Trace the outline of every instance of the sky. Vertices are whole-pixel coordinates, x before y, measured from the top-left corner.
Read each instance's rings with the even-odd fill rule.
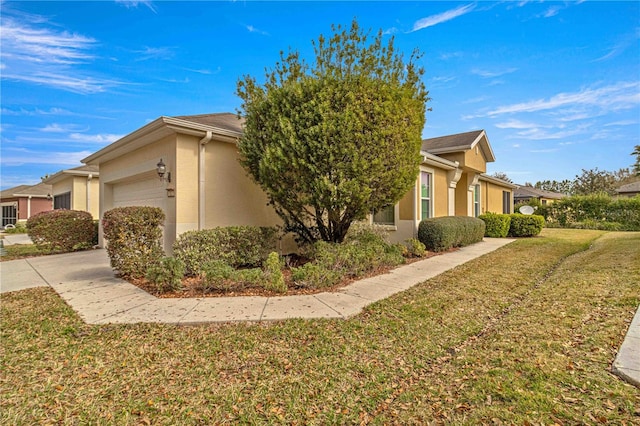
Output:
[[[554,1],[458,2],[260,2],[256,1],[182,2],[155,1],[25,2],[1,1],[0,39],[0,189],[40,182],[40,177],[80,165],[82,159],[161,116],[172,116],[237,111],[241,103],[236,93],[237,81],[246,74],[263,81],[265,69],[273,68],[282,51],[297,50],[306,61],[313,62],[313,40],[330,34],[333,23],[348,26],[355,17],[362,28],[383,32],[385,41],[393,37],[396,48],[408,59],[415,48],[423,52],[419,64],[426,70],[423,79],[431,99],[422,136],[426,138],[485,129],[497,161],[488,165],[487,173],[504,172],[516,183],[573,179],[584,169],[615,171],[633,165],[632,151],[640,142],[640,2]]]

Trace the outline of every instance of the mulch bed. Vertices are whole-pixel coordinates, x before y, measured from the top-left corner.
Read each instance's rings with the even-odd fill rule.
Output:
[[[288,268],[283,270],[285,281],[289,290],[285,293],[278,293],[266,290],[261,287],[243,287],[239,285],[238,287],[228,291],[210,290],[203,290],[200,277],[187,277],[182,280],[182,289],[177,291],[173,291],[161,293],[157,292],[156,286],[145,278],[127,279],[131,284],[135,285],[143,290],[160,298],[188,298],[221,297],[257,296],[272,297],[298,295],[307,295],[325,292],[334,292],[341,288],[346,286],[355,281],[385,273],[396,268],[388,267],[378,269],[360,277],[347,277],[332,287],[315,288],[297,287],[291,279],[291,272]],[[425,256],[417,258],[407,258],[402,266],[442,254],[457,250],[456,248],[438,253],[428,252]]]

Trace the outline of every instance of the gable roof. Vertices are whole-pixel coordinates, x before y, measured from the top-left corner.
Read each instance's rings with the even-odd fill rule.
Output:
[[[639,181],[631,183],[627,184],[626,184],[619,187],[616,191],[619,193],[640,193],[640,181]]]
[[[0,199],[14,198],[19,197],[28,197],[30,196],[38,198],[45,198],[50,195],[53,186],[41,182],[35,185],[22,185],[4,190],[0,192]]]
[[[565,194],[549,191],[539,189],[529,186],[521,186],[514,190],[514,198],[537,198],[560,199],[567,197]]]
[[[438,137],[423,140],[421,150],[434,154],[443,154],[468,151],[474,148],[479,144],[488,162],[495,162],[495,156],[489,143],[485,130],[476,130],[468,132]]]
[[[95,177],[99,177],[99,166],[95,165],[83,165],[70,169],[62,170],[54,174],[43,180],[44,183],[49,184],[53,184],[58,182],[62,180],[68,176],[84,176],[88,177],[90,176]]]
[[[84,164],[97,165],[126,154],[156,141],[163,137],[177,133],[193,135],[203,138],[209,135],[215,135],[217,140],[234,143],[242,134],[242,122],[235,113],[220,113],[218,114],[210,114],[170,117],[162,116],[85,158],[81,160]]]

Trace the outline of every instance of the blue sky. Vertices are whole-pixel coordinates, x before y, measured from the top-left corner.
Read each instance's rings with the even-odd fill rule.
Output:
[[[572,179],[584,169],[616,170],[631,166],[633,146],[640,143],[640,2],[533,2],[167,2],[163,1],[25,2],[1,1],[1,155],[0,188],[37,183],[43,175],[79,165],[81,159],[159,117],[229,111],[234,113],[241,103],[235,93],[238,78],[247,73],[260,79],[279,58],[279,52],[291,48],[310,60],[313,40],[330,33],[331,24],[349,25],[354,16],[361,26],[395,37],[396,47],[408,57],[415,47],[423,52],[424,81],[432,99],[422,137],[432,137],[485,128],[498,161],[489,165],[488,173],[505,172],[517,183],[551,179]]]

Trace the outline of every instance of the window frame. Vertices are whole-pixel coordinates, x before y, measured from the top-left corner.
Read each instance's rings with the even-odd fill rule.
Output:
[[[503,199],[502,197],[503,205],[503,214],[511,214],[511,191],[502,191],[503,193]]]
[[[377,225],[390,227],[394,227],[397,225],[396,214],[396,205],[394,204],[395,205],[390,205],[382,209],[377,212],[373,211],[371,213],[371,218],[372,224]],[[393,222],[389,222],[377,221],[376,218],[376,214],[381,213],[386,211],[387,215],[389,212],[388,208],[389,209],[391,209],[392,214],[393,218]]]
[[[479,183],[474,186],[473,197],[473,209],[474,217],[479,217],[481,214],[481,186]]]
[[[63,193],[55,195],[54,194],[53,201],[53,208],[54,210],[61,209],[65,209],[70,210],[71,208],[71,192],[70,191]],[[64,202],[67,206],[61,206]]]
[[[435,172],[431,169],[421,168],[419,178],[419,185],[418,189],[419,193],[419,221],[426,219],[434,217],[434,178]],[[428,193],[428,197],[423,197],[422,189],[423,183],[423,176],[426,175],[429,177]],[[423,203],[424,199],[428,201],[428,209],[426,217],[425,217],[423,209]]]

